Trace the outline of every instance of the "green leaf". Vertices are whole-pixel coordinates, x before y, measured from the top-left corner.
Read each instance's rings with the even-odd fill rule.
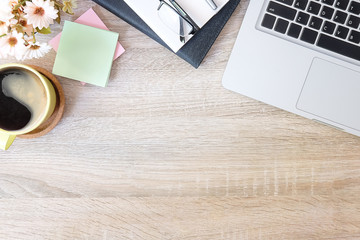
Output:
[[[50,34],[51,32],[51,31],[50,27],[46,28],[41,28],[43,29],[36,28],[36,30],[38,33],[45,34]]]

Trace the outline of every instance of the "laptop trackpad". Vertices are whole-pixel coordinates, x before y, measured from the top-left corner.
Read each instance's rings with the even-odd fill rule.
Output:
[[[312,114],[342,125],[358,130],[360,130],[360,72],[355,71],[327,61],[321,59],[315,58],[310,69],[306,80],[296,106],[298,109]]]

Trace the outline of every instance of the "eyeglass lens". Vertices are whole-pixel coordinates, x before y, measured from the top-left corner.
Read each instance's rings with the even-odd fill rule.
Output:
[[[192,25],[188,22],[176,12],[173,8],[166,4],[162,4],[160,8],[158,10],[158,14],[162,22],[174,32],[180,36],[188,36],[193,30],[193,29]]]

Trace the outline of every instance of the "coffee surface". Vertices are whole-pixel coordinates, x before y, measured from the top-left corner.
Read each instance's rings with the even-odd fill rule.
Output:
[[[47,102],[46,93],[41,81],[34,73],[25,69],[9,69],[1,72],[0,73],[0,128],[9,131],[20,130],[32,125],[34,123],[44,114]]]

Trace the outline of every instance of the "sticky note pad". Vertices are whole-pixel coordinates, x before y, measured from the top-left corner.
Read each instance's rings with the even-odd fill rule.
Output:
[[[110,73],[119,34],[113,32],[84,25],[72,22],[65,21],[53,69],[53,73],[57,75],[80,81],[99,86],[106,87]]]
[[[94,11],[92,8],[90,8],[77,19],[74,22],[102,29],[107,30],[109,30],[102,20],[100,18]],[[52,39],[48,42],[51,47],[56,51],[58,50],[58,46],[61,38],[61,32],[58,34]],[[114,57],[114,60],[118,58],[119,56],[125,52],[125,50],[122,45],[118,42],[117,45]]]

